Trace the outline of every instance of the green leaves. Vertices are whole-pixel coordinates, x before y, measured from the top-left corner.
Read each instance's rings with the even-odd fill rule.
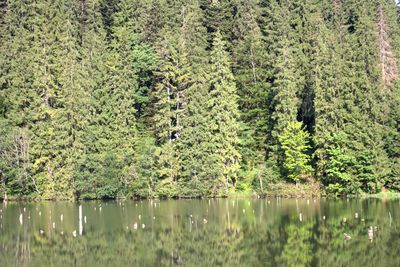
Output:
[[[309,141],[310,137],[309,133],[304,130],[301,122],[289,122],[283,132],[279,137],[280,147],[284,154],[283,165],[287,173],[288,178],[296,182],[305,181],[311,177],[313,169],[310,163],[310,156],[308,155],[308,151],[311,147],[309,145]]]
[[[347,135],[343,133],[334,134],[334,136],[329,140],[326,160],[327,162],[325,171],[326,173],[322,181],[327,185],[327,192],[339,195],[353,193],[357,193],[357,189],[360,185],[356,178],[354,174],[354,166],[356,163],[356,158],[352,155],[349,152],[345,147],[346,142],[348,142]]]
[[[237,104],[236,86],[234,81],[234,77],[231,71],[228,54],[225,50],[225,44],[220,33],[218,31],[214,38],[213,47],[211,54],[210,92],[210,101],[209,106],[210,110],[211,144],[211,150],[213,154],[218,157],[217,167],[221,172],[214,185],[217,194],[227,194],[231,183],[235,184],[239,168],[240,155],[237,149],[239,141],[238,137],[239,125],[238,121],[239,117],[239,112]]]
[[[129,196],[141,197],[166,196],[224,196],[234,190],[263,192],[270,185],[287,177],[290,182],[318,180],[328,192],[339,195],[399,188],[399,101],[398,59],[400,55],[398,18],[393,3],[365,1],[338,1],[180,0],[124,0],[116,1],[90,0],[82,2],[59,0],[53,2],[12,0],[0,8],[0,120],[2,136],[0,140],[0,167],[3,190],[15,195],[39,195],[43,198],[103,198]]]

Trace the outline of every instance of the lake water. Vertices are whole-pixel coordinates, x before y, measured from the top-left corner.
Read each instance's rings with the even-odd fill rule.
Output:
[[[87,267],[114,266],[362,266],[400,266],[400,200],[336,200],[274,199],[233,199],[142,201],[83,202],[79,203],[68,202],[12,203],[0,205],[0,266],[83,266]],[[79,225],[79,205],[82,205],[82,227],[81,232]],[[344,233],[352,238],[345,241]],[[373,230],[368,231],[369,226],[373,226]]]

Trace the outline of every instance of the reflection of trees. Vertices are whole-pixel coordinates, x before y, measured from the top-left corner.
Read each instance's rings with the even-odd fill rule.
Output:
[[[223,229],[215,227],[211,227],[209,228],[202,228],[194,232],[184,231],[177,231],[173,232],[167,231],[162,231],[158,238],[159,242],[158,243],[157,252],[161,265],[168,265],[177,261],[175,257],[180,257],[186,266],[238,266],[243,252],[239,249],[239,245],[243,238],[243,235],[238,228]]]
[[[304,203],[286,205],[285,201],[268,205],[265,201],[241,201],[235,202],[217,201],[208,205],[207,201],[189,202],[162,202],[163,209],[151,209],[151,205],[147,203],[122,210],[120,206],[103,206],[102,215],[92,207],[100,203],[92,203],[90,208],[84,205],[84,213],[88,216],[90,224],[86,226],[83,236],[73,237],[72,230],[76,229],[76,207],[72,204],[59,209],[41,207],[42,217],[36,216],[22,225],[14,225],[20,211],[16,208],[11,217],[6,215],[5,227],[0,233],[0,266],[157,266],[337,266],[400,266],[398,251],[400,244],[400,223],[396,220],[399,216],[398,203],[389,202],[384,205],[378,201],[356,202],[332,202],[308,209]],[[64,225],[58,223],[56,229],[52,229],[49,217],[58,218],[61,211],[64,215]],[[368,240],[367,229],[370,225],[379,226],[372,243]],[[345,242],[343,236],[345,232],[352,236],[351,240]],[[388,210],[392,211],[393,222],[389,223]],[[133,230],[133,222],[139,223],[139,229]],[[303,221],[299,220],[298,212],[303,212]],[[142,222],[146,224],[145,229],[140,228]],[[138,214],[142,214],[142,220],[138,221]],[[355,212],[359,212],[359,218],[354,217]],[[44,234],[40,234],[39,229],[44,229]],[[203,223],[203,218],[207,218],[207,223]],[[36,211],[32,206],[31,213]],[[321,219],[324,214],[327,220]]]
[[[278,261],[282,266],[309,266],[311,262],[313,257],[312,252],[312,230],[313,222],[311,221],[302,223],[292,222],[286,228],[286,233],[288,237],[280,255]]]
[[[24,226],[18,229],[18,233],[15,238],[15,257],[19,266],[25,266],[26,264],[29,260],[31,256],[30,236],[27,225],[24,225]]]
[[[398,254],[398,248],[400,247],[399,236],[399,224],[389,227],[388,214],[388,207],[386,207],[379,201],[366,200],[359,205],[347,206],[334,205],[329,212],[331,215],[327,221],[317,220],[316,225],[318,238],[315,240],[317,249],[314,256],[314,261],[317,266],[400,266],[400,260]],[[370,225],[379,226],[378,231],[374,233],[374,239],[372,243],[368,240],[367,229]],[[354,217],[355,208],[363,211],[358,219]],[[348,241],[344,241],[343,235],[345,232],[351,235],[352,239]],[[347,218],[346,222],[343,222],[343,218]]]

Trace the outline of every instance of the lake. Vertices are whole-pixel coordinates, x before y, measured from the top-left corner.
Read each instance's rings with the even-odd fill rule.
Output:
[[[229,199],[114,201],[104,202],[90,201],[77,203],[73,202],[3,203],[0,214],[0,266],[84,266],[88,267],[113,266],[400,266],[400,200],[337,200],[289,199],[273,198],[271,199]],[[81,223],[79,212],[81,204]]]

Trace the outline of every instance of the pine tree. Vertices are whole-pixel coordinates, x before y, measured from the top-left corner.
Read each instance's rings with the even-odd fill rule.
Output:
[[[15,129],[10,135],[11,140],[18,140],[15,145],[18,149],[14,151],[19,155],[26,155],[26,153],[18,153],[20,146],[22,140],[27,140],[27,132],[28,124],[32,115],[32,110],[40,104],[35,98],[35,92],[30,86],[30,81],[32,81],[33,70],[32,54],[29,54],[29,48],[32,44],[31,38],[33,33],[30,30],[32,19],[34,14],[31,2],[16,1],[7,2],[7,8],[5,11],[4,21],[5,25],[2,29],[2,38],[0,54],[0,66],[1,76],[0,80],[1,86],[1,93],[3,97],[7,96],[7,102],[2,105],[7,104],[6,115],[9,120],[10,127]],[[20,157],[14,154],[15,162],[13,166],[13,172],[7,174],[6,189],[8,191],[12,190],[15,195],[21,194],[28,195],[33,191],[31,185],[31,178],[25,170],[29,169],[30,163],[25,157]],[[18,131],[24,134],[18,136],[22,138],[15,139],[18,135]],[[27,151],[25,145],[23,151]],[[19,62],[18,65],[15,60]]]
[[[229,41],[232,37],[232,29],[235,6],[234,1],[230,0],[200,0],[200,5],[204,13],[205,25],[209,34],[208,37],[209,45],[211,46],[213,42],[213,37],[216,32],[219,31],[224,41]],[[228,51],[231,46],[227,46]]]
[[[327,185],[326,189],[328,193],[332,193],[338,195],[342,195],[352,193],[357,193],[358,188],[361,184],[355,180],[354,173],[355,157],[350,154],[345,147],[345,144],[348,142],[346,133],[340,132],[333,135],[327,142],[330,142],[326,152],[326,159],[325,173],[322,182]]]
[[[180,156],[180,189],[182,195],[202,196],[210,193],[209,178],[213,176],[214,169],[208,167],[211,165],[209,154],[210,129],[208,119],[208,113],[209,93],[206,74],[208,65],[207,59],[208,57],[206,50],[207,46],[207,35],[206,28],[202,26],[203,18],[198,2],[194,1],[186,6],[182,15],[182,23],[180,31],[180,49],[185,58],[183,59],[189,82],[186,91],[186,105],[182,122],[182,132],[177,144],[177,150]]]
[[[109,50],[106,66],[107,76],[105,85],[107,97],[104,99],[105,103],[102,109],[102,118],[105,125],[105,137],[102,155],[102,160],[109,159],[116,170],[119,170],[117,175],[109,176],[111,180],[104,181],[103,186],[118,185],[111,196],[112,198],[116,196],[117,191],[122,194],[126,194],[131,182],[131,176],[132,162],[137,133],[136,103],[140,89],[142,74],[151,69],[154,61],[152,49],[142,42],[139,35],[135,31],[135,21],[133,15],[133,8],[130,1],[122,1],[118,4],[117,11],[114,13],[112,31],[112,39]]]
[[[210,81],[210,110],[211,144],[211,149],[214,159],[217,159],[217,165],[218,175],[213,183],[213,194],[227,194],[230,186],[235,185],[237,178],[239,167],[240,155],[237,147],[239,142],[238,137],[239,126],[238,122],[239,114],[237,103],[236,85],[231,70],[228,53],[225,50],[225,44],[220,33],[218,32],[214,36],[213,48],[211,52],[211,65],[209,77]]]
[[[50,143],[53,154],[52,159],[49,163],[48,168],[54,187],[48,189],[55,198],[73,198],[73,176],[78,166],[79,158],[84,154],[84,136],[86,131],[88,114],[86,112],[89,105],[89,96],[82,83],[84,78],[82,69],[79,63],[79,49],[78,14],[79,6],[77,3],[66,1],[61,1],[58,6],[60,14],[54,21],[55,38],[57,38],[53,45],[52,50],[56,59],[54,66],[57,72],[57,81],[59,85],[58,90],[54,92],[54,102],[51,106],[53,109],[53,116],[50,126],[55,134],[51,139],[46,141]],[[61,30],[59,35],[56,30]]]
[[[191,121],[193,118],[188,113],[188,104],[193,93],[192,86],[204,81],[204,77],[205,49],[206,44],[205,35],[205,31],[202,25],[202,19],[200,9],[196,0],[182,7],[182,12],[179,16],[181,20],[179,28],[176,29],[177,33],[172,33],[172,28],[165,28],[165,35],[158,50],[161,64],[159,69],[156,74],[158,77],[153,93],[154,105],[154,128],[160,148],[158,154],[160,165],[158,169],[162,184],[170,183],[171,187],[177,186],[176,183],[179,177],[184,176],[183,182],[192,179],[186,176],[185,170],[191,167],[191,162],[185,153],[189,153],[187,143],[191,137],[183,132],[191,132],[185,128],[192,127]],[[183,174],[178,177],[179,171],[183,167]],[[182,188],[187,187],[184,182]],[[176,191],[171,188],[171,191]]]
[[[327,162],[327,150],[331,144],[331,140],[335,134],[344,130],[346,121],[348,120],[348,112],[347,108],[350,103],[349,96],[351,93],[348,88],[350,71],[347,66],[345,56],[347,52],[348,44],[348,35],[344,12],[340,2],[331,3],[326,7],[324,6],[320,8],[325,12],[335,14],[331,16],[317,11],[312,19],[314,28],[311,38],[313,48],[310,55],[311,65],[310,87],[314,95],[314,132],[313,141],[315,145],[315,150],[314,155],[316,159],[316,176],[322,180],[326,178],[325,170]]]
[[[241,128],[241,150],[242,160],[245,170],[251,171],[263,164],[266,151],[265,139],[268,133],[268,125],[270,116],[268,103],[270,84],[266,81],[268,76],[266,63],[266,58],[264,54],[264,43],[262,33],[258,24],[261,15],[261,11],[257,1],[241,1],[237,3],[238,9],[235,18],[235,27],[234,34],[235,38],[233,48],[233,70],[238,88],[239,102],[242,123]]]
[[[383,143],[388,112],[385,105],[379,104],[385,98],[385,92],[377,81],[381,81],[379,70],[378,41],[376,32],[377,26],[375,21],[377,9],[372,3],[364,3],[360,5],[350,2],[346,6],[351,14],[350,18],[354,21],[351,25],[352,32],[349,40],[352,46],[348,54],[350,65],[352,70],[350,79],[352,91],[350,95],[353,103],[351,112],[350,123],[346,132],[351,136],[353,141],[349,144],[352,148],[359,162],[364,162],[367,166],[357,168],[359,171],[357,179],[364,181],[363,187],[377,191],[382,185],[382,179],[387,173],[389,161]],[[374,44],[374,46],[365,46],[366,43]],[[370,168],[374,175],[370,175]]]
[[[311,177],[313,169],[310,164],[310,157],[307,150],[311,148],[309,145],[309,141],[310,137],[309,133],[303,129],[302,123],[297,121],[293,122],[290,122],[279,137],[280,146],[284,153],[283,166],[285,169],[288,178],[296,182],[305,181]]]
[[[100,166],[104,165],[102,158],[103,149],[105,145],[104,140],[107,140],[107,126],[104,120],[103,108],[108,100],[107,89],[104,85],[106,81],[107,75],[105,67],[105,63],[107,58],[107,33],[101,12],[102,8],[102,1],[93,0],[91,1],[81,2],[81,11],[79,15],[80,27],[80,67],[83,77],[81,85],[90,95],[87,105],[87,126],[84,135],[84,152],[79,159],[79,166],[74,177],[74,184],[75,194],[77,198],[95,198],[98,184],[103,179]]]
[[[298,59],[302,54],[296,33],[287,18],[290,17],[290,11],[288,7],[282,3],[271,0],[269,12],[270,19],[266,23],[266,35],[267,33],[266,44],[268,48],[268,58],[271,69],[268,80],[271,80],[271,102],[273,107],[269,132],[267,139],[269,146],[269,160],[274,162],[275,165],[282,166],[282,154],[279,148],[279,142],[278,137],[286,127],[289,122],[296,121],[301,102],[299,96],[303,89],[303,78],[301,74],[302,69],[298,67]]]
[[[166,36],[162,42],[163,46],[158,49],[158,63],[159,68],[155,71],[156,81],[152,91],[153,107],[152,125],[153,131],[156,137],[156,142],[159,147],[156,153],[159,159],[157,168],[158,178],[169,182],[176,185],[179,166],[179,161],[175,160],[178,156],[176,149],[176,142],[179,138],[182,129],[181,120],[183,109],[182,103],[187,80],[185,76],[181,76],[185,71],[182,65],[181,58],[176,40],[173,36]]]

